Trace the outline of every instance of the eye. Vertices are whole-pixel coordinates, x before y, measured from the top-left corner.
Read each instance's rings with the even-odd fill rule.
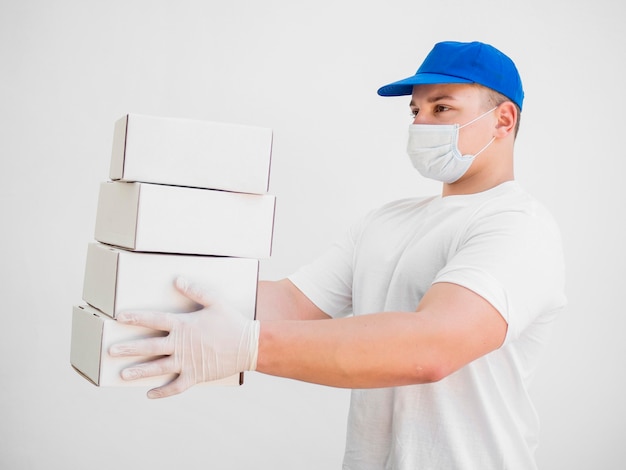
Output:
[[[413,118],[417,117],[418,113],[419,113],[419,109],[415,108],[411,110],[410,116]]]
[[[449,106],[441,105],[440,104],[435,106],[435,113],[445,112],[446,111],[450,110]]]

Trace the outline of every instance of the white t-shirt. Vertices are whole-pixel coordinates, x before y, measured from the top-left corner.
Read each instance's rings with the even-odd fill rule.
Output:
[[[550,214],[512,180],[485,192],[470,195],[405,199],[390,203],[368,214],[323,256],[290,276],[290,280],[323,311],[334,317],[390,311],[414,311],[426,291],[435,282],[455,283],[472,290],[490,302],[508,322],[507,336],[501,348],[471,363],[437,383],[377,389],[353,390],[349,414],[344,469],[365,470],[395,469],[444,470],[535,469],[534,452],[537,444],[538,420],[527,391],[539,354],[549,337],[551,323],[565,304],[563,256],[559,232]]]

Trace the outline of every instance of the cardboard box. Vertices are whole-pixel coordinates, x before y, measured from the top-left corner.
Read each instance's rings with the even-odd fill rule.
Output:
[[[110,173],[110,179],[115,180],[157,183],[171,185],[190,186],[239,192],[264,193],[268,191],[272,142],[272,130],[265,128],[185,119],[164,118],[132,114],[128,114],[115,123]]]
[[[175,378],[175,374],[163,376],[146,378],[130,381],[124,381],[120,375],[121,371],[128,366],[145,362],[155,357],[109,357],[108,350],[113,344],[125,341],[166,335],[165,333],[137,326],[123,324],[87,305],[81,305],[73,307],[70,361],[72,366],[84,377],[97,386],[138,386],[155,387],[163,385]],[[236,375],[217,381],[206,383],[213,385],[240,385],[243,380],[243,374]]]
[[[101,242],[137,251],[177,253],[255,258],[268,258],[271,252],[275,204],[275,196],[238,193],[192,188],[143,183],[106,182],[101,184],[96,220],[95,239]]]
[[[259,263],[257,259],[146,253],[129,251],[97,243],[90,243],[88,247],[82,297],[87,303],[113,318],[121,311],[136,309],[155,310],[173,312],[188,312],[201,308],[174,288],[174,280],[180,275],[191,281],[205,286],[207,290],[249,318],[254,320],[255,314]]]

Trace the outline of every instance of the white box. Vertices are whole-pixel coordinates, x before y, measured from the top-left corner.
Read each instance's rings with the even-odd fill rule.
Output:
[[[115,180],[145,182],[226,190],[235,192],[264,193],[268,191],[272,142],[272,130],[267,128],[185,119],[155,117],[133,114],[128,114],[115,123],[110,173],[110,179]]]
[[[97,243],[90,243],[88,247],[82,297],[87,303],[113,318],[121,311],[137,309],[167,311],[176,313],[197,310],[199,306],[179,292],[174,286],[174,280],[178,275],[206,287],[209,292],[250,319],[254,319],[255,315],[259,263],[257,259],[133,252]]]
[[[144,378],[131,381],[126,381],[121,378],[120,373],[126,367],[148,361],[155,357],[115,357],[109,356],[108,351],[111,346],[116,343],[149,337],[164,336],[166,333],[137,326],[123,324],[87,305],[82,305],[73,307],[70,361],[71,365],[84,377],[97,386],[138,386],[155,387],[163,385],[171,381],[177,375],[171,374],[163,376]],[[206,383],[212,385],[228,385],[232,386],[242,384],[244,374],[237,374],[222,380]]]
[[[178,253],[255,258],[268,258],[271,252],[275,204],[275,197],[271,195],[246,194],[193,188],[143,183],[106,182],[101,184],[96,220],[95,239],[100,242],[122,247],[136,251]]]

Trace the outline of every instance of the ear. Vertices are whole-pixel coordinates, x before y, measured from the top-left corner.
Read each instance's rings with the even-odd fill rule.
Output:
[[[497,122],[496,127],[496,137],[503,138],[510,134],[514,135],[516,124],[519,117],[516,106],[511,101],[505,101],[499,105],[496,111]]]

